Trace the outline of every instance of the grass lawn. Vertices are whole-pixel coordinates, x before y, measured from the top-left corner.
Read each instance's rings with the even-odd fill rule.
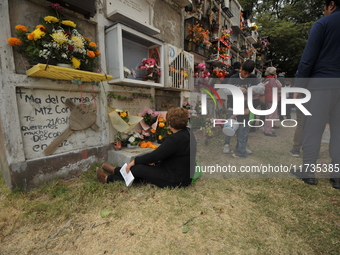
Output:
[[[247,178],[232,178],[226,173],[216,175],[204,174],[202,178],[189,187],[181,189],[160,189],[151,185],[136,184],[128,188],[122,183],[100,184],[95,177],[95,165],[76,179],[60,180],[29,192],[9,192],[2,179],[0,181],[0,254],[71,254],[196,254],[340,254],[340,191],[332,188],[328,179],[319,179],[318,185],[311,186],[291,177],[288,173],[273,175],[269,178],[256,178],[264,176],[252,175],[237,176]],[[228,155],[222,153],[224,134],[211,138],[208,145],[199,144],[198,159],[201,165],[232,165],[236,167],[258,165],[281,165],[300,164],[302,159],[294,158],[288,153],[291,148],[293,128],[282,128],[276,131],[278,138],[266,137],[260,132],[250,133],[248,146],[254,153],[245,159],[235,159]],[[329,162],[327,144],[323,144],[320,154],[320,161]],[[231,148],[236,144],[234,137]]]

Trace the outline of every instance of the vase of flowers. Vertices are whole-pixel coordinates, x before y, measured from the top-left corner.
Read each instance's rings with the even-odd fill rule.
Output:
[[[12,37],[8,39],[8,43],[17,49],[19,53],[29,61],[35,61],[39,63],[43,63],[54,64],[59,63],[72,65],[74,68],[89,71],[93,71],[97,65],[98,59],[101,53],[99,51],[96,43],[91,41],[88,37],[83,36],[77,26],[73,21],[66,19],[63,15],[63,8],[58,4],[52,4],[51,6],[56,15],[54,16],[46,16],[41,19],[41,23],[37,24],[34,29],[21,25],[16,25],[15,27],[16,37]]]
[[[143,59],[141,65],[138,66],[138,68],[145,71],[145,73],[142,77],[142,80],[151,82],[150,81],[158,83],[160,82],[161,72],[161,70],[157,63],[155,59],[151,58],[147,58],[149,59]]]
[[[140,132],[134,131],[127,134],[127,136],[126,141],[128,149],[129,148],[134,148],[138,147],[139,143],[144,139],[144,136],[139,133]]]

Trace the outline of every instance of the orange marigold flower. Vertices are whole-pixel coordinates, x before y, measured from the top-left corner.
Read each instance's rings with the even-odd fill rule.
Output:
[[[152,144],[152,143],[153,142],[149,141],[146,143],[149,148]]]
[[[87,54],[87,56],[91,57],[89,58],[94,58],[95,57],[95,53],[92,51],[88,51]]]
[[[88,44],[92,47],[97,47],[97,44],[95,42],[91,42]]]
[[[156,130],[152,128],[150,131],[152,132],[150,133],[156,133]]]
[[[165,126],[166,125],[162,122],[160,122],[158,126],[161,127],[161,128]]]
[[[14,27],[16,28],[15,29],[19,31],[26,32],[28,31],[27,27],[26,27],[22,25],[18,25]]]
[[[18,38],[12,37],[8,39],[8,43],[12,46],[18,46],[22,44],[22,41]]]
[[[162,140],[163,138],[160,134],[158,137],[158,140]]]
[[[151,148],[153,149],[157,149],[159,147],[156,145],[152,145]]]
[[[97,50],[94,52],[96,56],[102,55],[100,54],[102,53],[98,50]]]
[[[147,148],[147,143],[143,141],[143,142],[140,143],[140,147],[143,148]]]
[[[31,33],[27,35],[27,38],[30,40],[34,40],[35,35],[33,34],[35,33]]]

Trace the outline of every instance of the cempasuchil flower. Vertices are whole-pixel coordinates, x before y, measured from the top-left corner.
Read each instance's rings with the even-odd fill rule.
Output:
[[[14,27],[16,28],[15,29],[19,31],[26,32],[28,31],[27,27],[26,27],[22,25],[18,25]]]
[[[18,46],[22,44],[22,41],[18,38],[12,37],[8,39],[8,43],[12,46]]]
[[[95,42],[91,42],[90,41],[89,46],[93,47],[97,47],[97,44]]]
[[[87,54],[87,56],[91,57],[89,58],[94,58],[95,57],[95,53],[92,51],[88,51]]]
[[[44,20],[48,23],[53,23],[51,22],[55,23],[59,22],[59,19],[53,16],[48,16],[44,17]]]

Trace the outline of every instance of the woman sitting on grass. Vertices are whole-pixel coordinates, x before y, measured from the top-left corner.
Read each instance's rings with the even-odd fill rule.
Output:
[[[191,182],[191,177],[195,171],[196,141],[194,136],[191,131],[187,128],[188,116],[188,111],[180,106],[169,110],[166,117],[170,128],[173,134],[167,137],[159,147],[150,153],[137,157],[129,163],[126,168],[127,172],[131,171],[136,180],[145,181],[148,183],[154,184],[162,188],[167,187],[181,187],[188,186]],[[97,177],[100,182],[105,183],[113,182],[118,180],[122,181],[124,180],[120,172],[120,167],[115,167],[107,163],[104,163],[101,168],[112,175],[108,175],[102,171],[98,166],[97,171]]]

